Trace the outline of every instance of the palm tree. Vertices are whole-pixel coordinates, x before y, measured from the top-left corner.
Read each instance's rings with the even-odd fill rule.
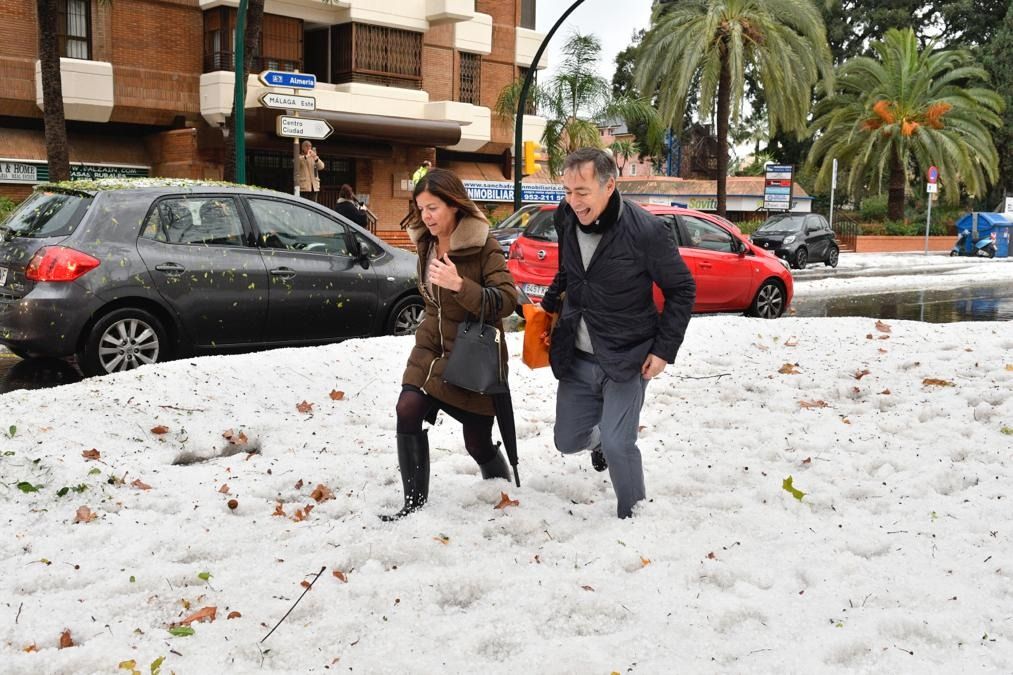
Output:
[[[620,139],[612,142],[609,147],[616,161],[617,166],[619,173],[622,177],[625,166],[629,163],[629,158],[636,152],[632,141],[625,139]]]
[[[559,176],[566,155],[581,147],[601,147],[600,133],[594,120],[609,119],[621,119],[629,125],[648,124],[648,144],[653,148],[661,147],[662,129],[657,111],[645,100],[611,96],[611,84],[598,74],[597,67],[602,48],[597,36],[574,33],[568,39],[563,49],[564,59],[557,73],[547,85],[532,87],[530,94],[533,98],[538,112],[548,120],[541,140],[549,156],[548,168],[552,176]],[[512,120],[516,110],[520,89],[520,82],[515,82],[502,90],[495,105],[495,110],[499,116]]]
[[[806,132],[814,84],[822,77],[829,87],[832,80],[832,61],[822,17],[810,0],[682,0],[677,3],[657,4],[652,15],[652,25],[642,43],[637,70],[637,85],[642,92],[656,92],[662,119],[675,128],[682,128],[688,94],[694,82],[699,81],[699,113],[701,118],[708,118],[716,104],[718,152],[717,181],[717,212],[726,214],[729,122],[739,118],[747,69],[753,71],[767,94],[766,103],[772,133],[776,130],[793,132],[800,137]]]
[[[59,4],[57,0],[37,0],[38,44],[43,96],[43,117],[49,176],[51,183],[70,179],[69,155],[66,126],[62,93],[62,79],[58,37]]]
[[[903,219],[905,189],[912,178],[937,165],[943,190],[950,204],[959,202],[961,184],[971,193],[981,195],[998,176],[998,155],[987,126],[1002,126],[1003,97],[979,85],[989,79],[985,70],[975,64],[969,52],[963,49],[936,50],[932,43],[920,51],[914,31],[892,29],[872,45],[877,58],[855,57],[839,67],[836,91],[817,104],[812,130],[819,133],[807,163],[818,168],[817,188],[829,186],[834,158],[844,167],[844,179],[849,193],[856,196],[869,184],[881,184],[885,176],[888,183],[888,219]]]

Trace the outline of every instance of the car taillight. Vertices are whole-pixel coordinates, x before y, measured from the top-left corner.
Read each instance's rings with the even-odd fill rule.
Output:
[[[524,259],[522,249],[519,244],[516,240],[511,246],[509,253],[509,259],[522,260]]]
[[[37,281],[48,281],[59,282],[76,280],[84,274],[100,265],[100,260],[79,251],[70,248],[59,246],[48,246],[40,249],[34,255],[28,264],[25,273],[26,279]]]

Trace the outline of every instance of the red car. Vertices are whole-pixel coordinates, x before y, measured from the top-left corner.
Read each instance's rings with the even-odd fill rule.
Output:
[[[645,209],[663,219],[672,229],[680,251],[696,282],[696,301],[693,309],[694,313],[729,312],[744,312],[748,315],[766,318],[777,318],[785,312],[793,296],[793,279],[786,263],[770,253],[752,244],[734,224],[716,215],[679,207],[644,204]],[[556,205],[547,205],[531,216],[524,232],[509,249],[508,266],[519,287],[534,302],[540,302],[558,269],[558,252],[557,235],[552,221]],[[660,312],[664,298],[655,286],[654,296]]]

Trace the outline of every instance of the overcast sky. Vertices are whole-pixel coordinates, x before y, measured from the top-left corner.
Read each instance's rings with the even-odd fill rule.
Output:
[[[576,31],[582,34],[593,34],[599,38],[603,47],[602,58],[599,65],[601,75],[610,83],[615,69],[614,57],[631,43],[631,37],[635,30],[648,27],[650,19],[651,0],[624,0],[618,3],[613,0],[585,0],[582,4],[571,14],[553,37],[548,47],[549,77],[554,73],[561,60],[560,49],[572,32]],[[537,0],[536,27],[539,32],[547,33],[559,17],[572,5],[574,0]]]

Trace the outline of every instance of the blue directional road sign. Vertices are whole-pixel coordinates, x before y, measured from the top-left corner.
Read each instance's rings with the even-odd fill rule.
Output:
[[[311,73],[297,73],[281,71],[274,71],[266,70],[261,72],[258,76],[261,82],[267,86],[272,87],[292,88],[301,89],[314,89],[316,85],[316,76]]]

